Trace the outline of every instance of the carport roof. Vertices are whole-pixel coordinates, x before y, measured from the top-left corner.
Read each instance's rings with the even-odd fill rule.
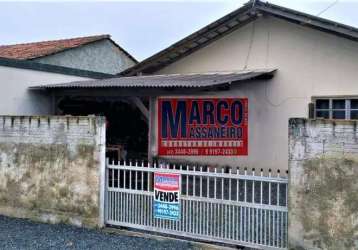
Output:
[[[271,78],[276,70],[277,69],[257,69],[255,70],[244,70],[232,72],[219,72],[201,73],[179,74],[155,75],[148,75],[125,77],[121,77],[98,80],[75,81],[67,83],[53,84],[39,85],[30,87],[30,89],[67,89],[90,88],[199,88],[212,87],[230,84],[240,81],[261,78]]]

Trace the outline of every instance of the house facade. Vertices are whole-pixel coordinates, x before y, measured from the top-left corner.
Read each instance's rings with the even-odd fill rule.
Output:
[[[210,25],[216,27],[215,31],[208,26],[139,64],[124,73],[130,75],[138,71],[149,74],[186,74],[216,72],[232,72],[250,69],[277,69],[272,79],[257,80],[253,82],[242,82],[235,84],[225,91],[209,91],[199,94],[180,96],[170,96],[176,98],[203,98],[210,97],[225,98],[232,97],[248,99],[248,155],[230,156],[162,156],[166,158],[216,165],[243,166],[268,169],[287,169],[288,155],[288,121],[290,117],[302,117],[336,119],[356,119],[358,86],[356,82],[358,67],[358,45],[356,41],[357,29],[347,31],[345,26],[270,4],[257,2],[253,7],[249,4]],[[150,155],[159,156],[158,149],[158,100],[157,96],[155,103],[152,134],[154,138],[150,146]],[[215,32],[222,35],[209,40]],[[185,51],[185,47],[199,47]],[[232,26],[241,21],[242,25]],[[200,46],[200,39],[205,42]],[[175,59],[169,60],[169,55]]]

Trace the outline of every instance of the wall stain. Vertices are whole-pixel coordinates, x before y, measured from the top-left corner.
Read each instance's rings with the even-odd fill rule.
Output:
[[[358,249],[358,165],[358,159],[354,158],[324,157],[319,157],[305,160],[303,164],[303,182],[301,187],[295,187],[297,190],[294,207],[298,212],[299,219],[302,223],[305,232],[304,239],[313,242],[313,246],[317,249],[327,249],[331,250],[350,249]]]
[[[0,143],[0,207],[10,206],[16,208],[23,208],[30,212],[28,217],[35,219],[40,215],[47,211],[51,211],[62,216],[56,216],[58,222],[68,222],[72,217],[81,218],[83,224],[90,223],[88,226],[95,226],[99,216],[99,203],[98,198],[99,180],[97,167],[99,162],[94,159],[96,149],[94,145],[88,145],[80,144],[71,152],[66,144],[48,144]]]

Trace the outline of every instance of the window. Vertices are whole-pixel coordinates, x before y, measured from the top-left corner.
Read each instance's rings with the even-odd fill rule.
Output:
[[[322,99],[324,98],[320,99],[316,99],[315,102],[316,106],[315,113],[316,118],[333,119],[358,119],[358,98],[356,99],[345,99],[328,98]]]

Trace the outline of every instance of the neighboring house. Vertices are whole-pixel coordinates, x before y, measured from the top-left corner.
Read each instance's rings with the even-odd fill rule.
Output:
[[[40,82],[44,83],[53,84],[63,82],[69,82],[79,80],[98,79],[111,77],[113,75],[89,71],[74,69],[60,66],[48,65],[30,61],[25,61],[13,59],[0,58],[0,98],[1,102],[0,109],[0,115],[40,115],[53,114],[53,97],[46,92],[32,92],[28,90],[29,86],[36,84]]]
[[[210,165],[251,167],[258,169],[279,169],[286,170],[288,166],[288,121],[290,117],[302,117],[344,119],[358,119],[358,86],[357,82],[358,62],[358,29],[272,4],[257,1],[249,3],[127,70],[120,75],[129,76],[88,82],[36,87],[65,95],[79,95],[97,94],[100,88],[103,97],[107,91],[108,96],[129,94],[150,97],[149,134],[149,156]],[[195,99],[216,97],[223,99],[229,97],[248,99],[248,134],[247,143],[248,151],[238,155],[216,155],[193,155],[191,151],[178,150],[178,154],[188,155],[170,155],[173,151],[160,152],[158,123],[163,122],[158,101],[160,97],[185,99],[189,97]],[[181,115],[169,121],[178,131]],[[172,149],[182,148],[177,143]],[[228,112],[224,105],[225,112],[218,114],[223,115]],[[171,108],[176,110],[175,103]]]
[[[75,38],[49,41],[43,41],[39,42],[0,46],[0,57],[12,59],[25,60],[60,66],[110,74],[116,74],[136,64],[137,60],[112,40],[109,35],[99,35],[97,36],[92,36]]]

